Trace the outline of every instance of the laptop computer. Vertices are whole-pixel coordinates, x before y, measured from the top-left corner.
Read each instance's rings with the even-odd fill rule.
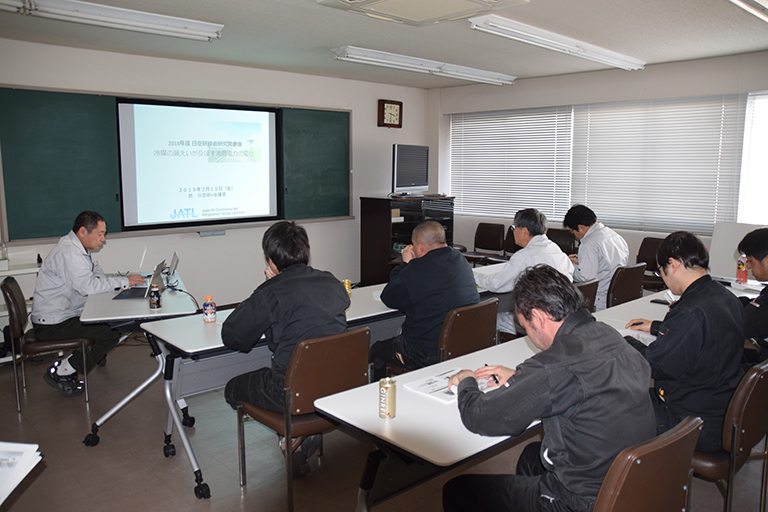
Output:
[[[165,259],[164,259],[156,265],[152,274],[148,281],[142,284],[123,290],[114,297],[113,300],[124,299],[135,299],[148,298],[149,292],[152,284],[158,284],[161,294],[165,286],[162,273],[165,268]]]

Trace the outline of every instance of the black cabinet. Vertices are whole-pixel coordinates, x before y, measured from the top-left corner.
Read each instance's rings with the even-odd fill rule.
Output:
[[[402,249],[411,242],[411,235],[414,228],[424,220],[434,220],[441,223],[446,231],[446,240],[449,246],[453,244],[454,218],[453,213],[454,197],[397,198],[385,198],[361,197],[361,285],[365,286],[387,282],[393,264],[399,259]]]

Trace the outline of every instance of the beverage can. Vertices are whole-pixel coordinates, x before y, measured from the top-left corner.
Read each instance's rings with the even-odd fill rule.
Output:
[[[380,380],[379,385],[378,405],[380,418],[391,419],[395,417],[396,411],[396,380],[388,377]]]
[[[149,298],[149,309],[161,309],[161,295],[159,290],[159,286],[156,284],[152,284],[150,289]]]
[[[342,282],[348,294],[349,298],[351,298],[351,280],[347,279],[343,279]]]
[[[216,322],[216,305],[212,300],[212,296],[208,295],[203,305],[203,314],[204,322],[208,323],[212,323]]]

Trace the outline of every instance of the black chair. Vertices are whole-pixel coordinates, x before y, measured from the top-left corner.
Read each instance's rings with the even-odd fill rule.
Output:
[[[504,225],[492,223],[479,223],[476,229],[474,240],[474,251],[463,253],[468,262],[474,265],[479,263],[483,263],[484,259],[489,256],[497,256],[503,252],[504,248]],[[496,251],[494,252],[486,252],[488,251]]]
[[[279,413],[260,408],[244,402],[239,404],[237,408],[238,448],[241,487],[246,484],[244,426],[246,415],[273,430],[284,437],[285,449],[285,467],[287,482],[287,510],[293,511],[293,481],[292,454],[308,436],[319,434],[335,427],[335,423],[315,413],[314,400],[368,383],[368,354],[370,331],[366,326],[336,335],[302,341],[295,347],[286,373],[284,393],[284,411]],[[319,449],[322,456],[322,441]]]
[[[486,257],[483,263],[486,264],[494,264],[507,262],[513,254],[522,248],[521,246],[517,245],[514,239],[514,226],[509,226],[504,241],[504,249],[502,255],[492,255]]]
[[[647,237],[642,240],[636,259],[636,263],[646,262],[645,273],[643,279],[643,288],[650,291],[660,291],[667,288],[662,278],[655,275],[658,270],[657,258],[656,257],[658,248],[663,239],[659,238]]]
[[[86,368],[86,348],[92,346],[95,341],[91,338],[80,338],[43,341],[35,339],[34,330],[25,331],[28,321],[28,315],[24,296],[16,280],[12,277],[6,277],[0,285],[9,315],[9,323],[12,340],[11,344],[12,350],[14,379],[17,407],[17,412],[21,412],[20,401],[20,395],[16,365],[17,354],[21,355],[22,385],[26,389],[25,362],[26,357],[46,353],[62,350],[72,350],[81,349],[83,356],[83,368]],[[84,375],[85,401],[89,402],[87,375]]]
[[[724,499],[724,512],[730,512],[732,508],[734,475],[748,460],[761,460],[762,464],[760,511],[765,511],[768,476],[768,446],[764,445],[759,452],[751,453],[753,447],[763,439],[768,431],[768,376],[768,360],[759,365],[751,368],[742,379],[732,397],[725,415],[723,427],[723,450],[718,452],[694,452],[692,466],[695,476],[715,483]]]
[[[568,255],[576,253],[576,238],[568,229],[556,228],[549,228],[546,233],[547,237],[553,242],[559,246],[564,253]]]
[[[599,285],[599,281],[596,279],[592,280],[579,283],[574,283],[576,287],[582,294],[588,302],[588,310],[593,313],[594,309],[594,306],[596,295]]]
[[[614,460],[603,482],[593,508],[593,512],[677,512],[690,510],[690,488],[691,474],[690,463],[703,422],[700,418],[690,416],[670,430],[642,444],[623,450]]]
[[[642,296],[643,292],[643,279],[645,268],[645,263],[641,263],[630,266],[618,267],[615,271],[608,289],[606,304],[608,308],[643,297]]]

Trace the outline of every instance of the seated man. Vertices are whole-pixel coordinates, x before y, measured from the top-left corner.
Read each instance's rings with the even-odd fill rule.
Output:
[[[619,234],[597,221],[595,213],[585,205],[575,205],[569,209],[564,218],[563,225],[571,231],[580,241],[578,255],[569,256],[576,267],[574,274],[574,282],[583,282],[598,279],[599,283],[595,301],[595,311],[600,311],[606,308],[607,294],[610,283],[617,267],[627,265],[628,261],[629,251],[627,243]]]
[[[628,336],[628,341],[644,354],[651,366],[656,389],[651,391],[654,404],[658,434],[665,432],[688,416],[700,416],[704,422],[696,449],[700,451],[718,451],[722,449],[722,431],[724,416],[732,396],[743,374],[740,366],[744,344],[743,328],[744,308],[735,296],[707,274],[709,255],[704,245],[694,234],[687,232],[675,232],[666,237],[657,250],[657,259],[661,276],[671,293],[681,297],[671,306],[663,321],[632,319],[625,327],[650,333],[658,337],[648,347]]]
[[[531,512],[543,510],[584,512],[591,511],[604,478],[614,459],[622,450],[650,439],[655,435],[653,410],[648,391],[651,371],[647,362],[626,343],[615,329],[594,319],[584,307],[582,295],[562,273],[544,264],[524,270],[511,294],[520,324],[525,327],[532,343],[541,351],[512,370],[501,366],[487,366],[474,372],[463,370],[451,378],[449,384],[457,386],[458,405],[463,423],[470,431],[489,436],[520,435],[534,419],[541,419],[544,430],[543,441],[529,444],[518,459],[516,475],[462,475],[446,483],[443,489],[443,508],[446,512],[471,511],[500,511]],[[490,378],[494,374],[503,388],[485,393],[479,391],[476,378]]]
[[[228,316],[222,327],[222,340],[226,347],[248,353],[265,336],[267,345],[272,354],[271,366],[231,378],[225,388],[225,400],[234,408],[242,401],[271,411],[282,412],[284,404],[283,391],[287,369],[295,347],[304,340],[342,333],[347,329],[345,311],[351,303],[344,285],[329,272],[314,269],[308,265],[310,254],[309,240],[305,229],[294,222],[281,221],[272,225],[263,235],[262,246],[267,266],[265,272],[266,280]],[[294,453],[294,473],[298,475],[310,471],[306,460],[318,446],[321,436],[311,436]]]
[[[87,373],[119,343],[120,334],[105,324],[81,324],[80,319],[88,294],[112,291],[116,288],[125,288],[145,282],[141,275],[131,275],[123,277],[107,277],[97,262],[92,258],[91,251],[98,251],[105,241],[107,227],[104,218],[96,212],[84,211],[78,215],[70,232],[62,238],[48,255],[38,273],[30,316],[36,337],[41,340],[53,340],[86,337],[94,339],[95,343],[86,352],[86,368],[82,367],[82,354],[80,350],[76,350],[66,358],[54,363],[43,376],[46,382],[66,396],[75,396],[83,393],[83,383],[78,378],[78,372]]]
[[[497,274],[486,275],[476,271],[474,273],[477,285],[495,293],[506,293],[512,291],[519,275],[526,269],[541,263],[547,264],[564,274],[569,281],[573,280],[574,267],[568,256],[562,251],[558,245],[548,239],[545,234],[547,229],[547,220],[544,214],[535,209],[525,209],[517,212],[514,219],[514,235],[515,243],[523,248],[514,253],[509,260]],[[516,333],[514,313],[505,311],[498,314],[497,319],[497,329],[504,332]]]
[[[755,339],[761,346],[759,361],[765,360],[768,356],[768,315],[768,287],[767,285],[756,299],[752,300],[746,297],[738,297],[745,309],[744,337]],[[748,266],[751,270],[755,279],[762,282],[768,281],[768,228],[761,228],[748,233],[738,245],[738,250],[747,257]]]
[[[377,380],[386,376],[386,363],[414,369],[436,363],[438,359],[438,342],[444,320],[450,310],[479,302],[479,296],[470,265],[458,251],[446,245],[445,231],[440,223],[431,220],[420,223],[412,232],[412,244],[405,247],[402,253],[403,263],[391,271],[390,280],[382,292],[381,299],[386,306],[403,311],[406,315],[401,334],[391,339],[379,341],[370,348],[369,360],[374,363],[373,378]]]

